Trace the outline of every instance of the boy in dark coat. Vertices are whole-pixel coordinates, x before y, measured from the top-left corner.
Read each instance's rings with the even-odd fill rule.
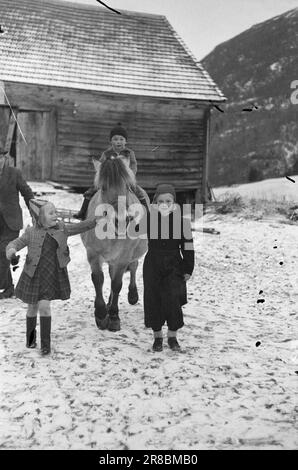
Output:
[[[126,147],[127,135],[126,129],[119,124],[113,128],[110,133],[110,138],[111,146],[103,152],[100,158],[93,157],[93,162],[96,172],[99,164],[103,163],[106,159],[120,157],[128,165],[136,176],[137,170],[137,163],[134,151]],[[75,215],[76,218],[85,220],[89,203],[92,198],[97,191],[97,189],[92,185],[84,194],[84,200],[81,208],[78,214]],[[136,185],[135,189],[135,193],[141,204],[147,208],[146,197],[146,193],[140,186]]]
[[[12,240],[18,237],[19,233],[23,226],[22,213],[19,202],[19,193],[21,193],[29,210],[29,200],[34,198],[33,192],[23,178],[20,169],[8,166],[8,154],[0,147],[0,289],[4,291],[0,293],[0,299],[8,298],[14,296],[14,288],[10,268],[10,262],[7,260],[5,252],[6,245]]]
[[[167,321],[168,331],[168,344],[172,350],[179,351],[180,347],[176,337],[176,331],[184,325],[183,318],[182,305],[187,304],[186,291],[186,283],[189,279],[194,269],[194,252],[190,220],[181,216],[180,208],[175,205],[176,196],[174,186],[167,184],[162,184],[157,187],[147,225],[148,249],[143,266],[145,326],[152,328],[154,335],[153,351],[161,351],[163,342],[162,327]]]

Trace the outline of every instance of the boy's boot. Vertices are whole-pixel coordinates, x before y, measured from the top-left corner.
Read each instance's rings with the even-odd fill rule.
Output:
[[[29,348],[35,348],[36,346],[36,329],[37,317],[31,317],[27,316],[26,319],[26,347]]]
[[[76,214],[74,214],[74,218],[84,220],[86,219],[87,212],[90,200],[85,198],[84,198],[80,211]]]
[[[177,340],[176,336],[177,332],[175,331],[168,330],[168,344],[171,350],[176,351],[180,351],[181,349],[181,348]]]
[[[50,343],[51,327],[51,316],[41,316],[40,319],[40,327],[41,347],[41,353],[42,355],[46,355],[50,353],[51,351]]]
[[[153,348],[152,346],[153,351],[158,352],[162,351],[163,349],[163,341],[162,330],[158,330],[160,331],[154,331],[154,339]]]

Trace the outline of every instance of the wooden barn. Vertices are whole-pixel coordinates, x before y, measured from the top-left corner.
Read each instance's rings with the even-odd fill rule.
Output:
[[[138,181],[150,194],[159,182],[170,182],[188,198],[195,198],[198,203],[206,200],[206,190],[210,112],[213,103],[221,103],[226,99],[208,74],[192,55],[164,16],[121,10],[121,15],[114,13],[94,2],[94,6],[57,0],[0,0],[0,144],[8,149],[27,180],[50,180],[81,188],[90,186],[93,180],[93,166],[90,156],[101,152],[108,146],[110,129],[120,121],[128,130],[128,147],[134,149],[138,163]]]

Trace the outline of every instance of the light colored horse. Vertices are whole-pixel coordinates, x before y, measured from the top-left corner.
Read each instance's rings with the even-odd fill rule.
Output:
[[[122,285],[123,273],[130,271],[130,281],[128,293],[128,302],[133,305],[138,302],[138,293],[136,283],[136,272],[139,258],[143,256],[147,250],[147,239],[137,238],[133,239],[126,237],[122,239],[118,237],[118,232],[115,239],[107,238],[101,239],[96,235],[98,227],[80,235],[87,251],[87,256],[91,269],[91,277],[96,291],[95,304],[95,319],[98,329],[108,329],[112,331],[120,331],[120,324],[118,300]],[[114,207],[116,217],[115,226],[120,226],[120,221],[124,222],[124,227],[127,228],[128,215],[127,208],[132,204],[140,203],[131,188],[136,184],[134,175],[128,166],[120,157],[107,160],[98,166],[94,182],[96,189],[100,188],[90,201],[87,218],[96,216],[100,213],[98,221],[106,225],[109,221],[109,209],[106,213],[103,203]],[[104,262],[108,263],[111,285],[109,300],[106,306],[102,291],[104,280],[102,266]],[[124,202],[123,206],[117,206],[119,195]],[[148,206],[150,201],[147,195]]]

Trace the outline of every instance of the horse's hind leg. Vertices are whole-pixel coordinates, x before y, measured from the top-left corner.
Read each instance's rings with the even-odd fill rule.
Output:
[[[122,283],[123,275],[126,269],[126,266],[119,265],[114,267],[110,272],[112,276],[111,281],[111,290],[110,301],[108,311],[109,309],[109,320],[108,329],[111,331],[120,331],[120,323],[118,303],[119,295],[122,287]]]
[[[91,267],[91,278],[95,289],[96,295],[94,303],[95,311],[94,310],[95,320],[96,324],[99,329],[106,329],[108,325],[108,321],[109,319],[107,310],[105,302],[102,294],[102,290],[104,281],[104,276],[98,255],[94,254],[87,253],[89,263]]]
[[[129,264],[128,269],[130,272],[130,280],[128,294],[128,301],[131,305],[135,305],[137,303],[139,299],[138,292],[136,284],[136,272],[138,265],[138,261],[136,260]]]

